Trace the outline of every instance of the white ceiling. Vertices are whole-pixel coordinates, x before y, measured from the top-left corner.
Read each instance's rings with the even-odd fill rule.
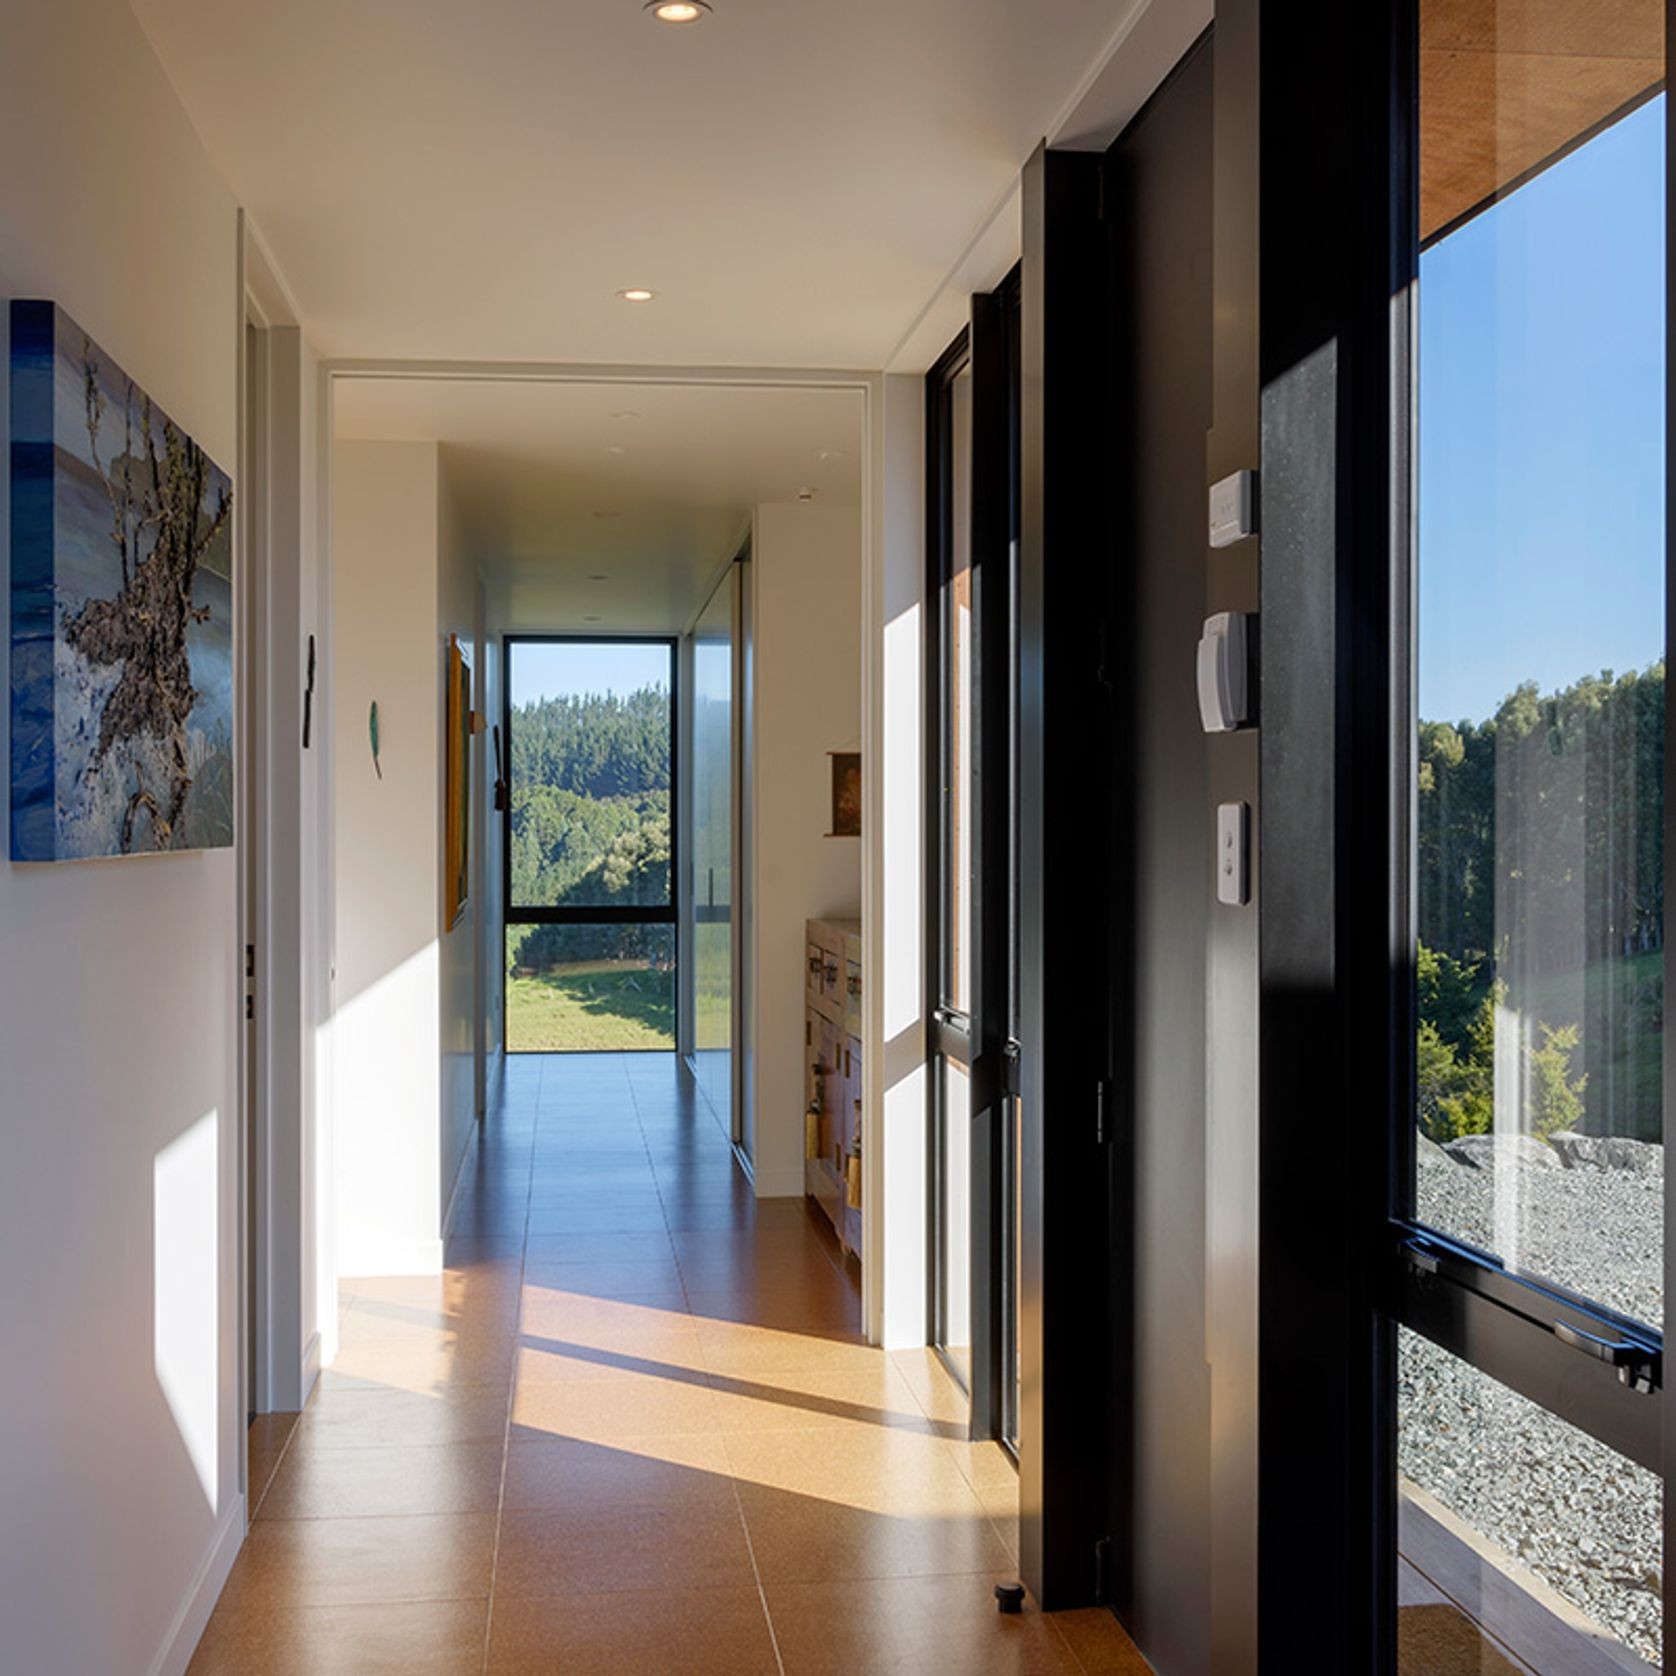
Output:
[[[503,587],[512,629],[668,632],[689,627],[720,569],[736,551],[754,505],[795,501],[803,488],[813,490],[818,505],[861,505],[862,400],[858,389],[728,387],[678,384],[340,377],[334,381],[336,435],[343,440],[435,440],[473,554],[486,575]]]
[[[203,137],[283,269],[315,346],[326,356],[724,366],[883,367],[1011,188],[1020,164],[1045,132],[1057,132],[1113,45],[1144,14],[1197,14],[1200,0],[718,0],[712,18],[685,29],[656,24],[629,0],[132,0]],[[625,305],[613,293],[640,284],[660,292],[651,305]]]

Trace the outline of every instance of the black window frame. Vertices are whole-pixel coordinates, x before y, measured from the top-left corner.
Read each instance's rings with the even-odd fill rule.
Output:
[[[1255,940],[1223,911],[1211,955],[1226,1014],[1255,1018],[1258,1054],[1246,1064],[1236,1026],[1209,1046],[1214,1073],[1211,1205],[1221,1243],[1212,1272],[1213,1364],[1224,1406],[1213,1471],[1213,1528],[1223,1549],[1212,1640],[1244,1669],[1350,1669],[1388,1676],[1396,1669],[1396,1358],[1400,1323],[1640,1461],[1663,1476],[1665,1555],[1676,1553],[1676,1391],[1629,1392],[1610,1367],[1556,1336],[1554,1322],[1612,1338],[1642,1327],[1421,1228],[1413,1221],[1415,985],[1410,859],[1415,732],[1409,654],[1413,613],[1413,290],[1418,272],[1418,0],[1294,10],[1235,0],[1217,10],[1217,381],[1206,479],[1260,467],[1258,539],[1209,558],[1219,605],[1250,578],[1257,588],[1257,780],[1247,789],[1239,752],[1224,749],[1211,796],[1253,799]],[[1675,646],[1676,475],[1666,470],[1666,648]],[[1331,1124],[1337,1145],[1318,1156],[1300,1155],[1300,1123]],[[1666,305],[1666,437],[1676,434],[1669,284]],[[1666,1194],[1666,1298],[1676,1277],[1676,1199]],[[1676,1130],[1676,1053],[1665,1052],[1666,1144]],[[1676,741],[1666,692],[1666,784],[1676,784]],[[1676,192],[1676,124],[1667,124],[1666,193]],[[1676,855],[1676,799],[1666,798],[1666,856]],[[1665,1564],[1666,1627],[1676,1583]],[[1666,995],[1676,973],[1666,939]],[[1666,251],[1676,227],[1667,196]]]
[[[679,1021],[679,987],[683,979],[679,948],[679,869],[681,862],[680,758],[679,636],[649,634],[511,633],[502,636],[503,682],[503,718],[507,809],[502,828],[503,908],[500,953],[503,990],[503,1017],[507,1016],[509,974],[505,951],[508,931],[517,925],[669,925],[674,933],[674,962],[671,975],[677,993],[676,1017]],[[514,900],[512,857],[512,798],[514,783],[512,675],[515,650],[519,645],[662,645],[669,659],[670,891],[667,905],[576,907],[521,905]],[[679,1051],[679,1022],[672,1050],[644,1049],[626,1051]]]
[[[1418,339],[1415,324],[1421,250],[1495,206],[1499,193],[1424,241],[1419,235],[1420,0],[1409,0],[1398,10],[1391,78],[1395,124],[1391,240],[1404,282],[1392,321],[1390,349],[1402,375],[1393,380],[1390,420],[1393,472],[1390,512],[1390,697],[1389,757],[1393,787],[1389,852],[1395,864],[1389,893],[1398,940],[1391,965],[1396,982],[1390,1013],[1403,1049],[1393,1057],[1389,1242],[1395,1266],[1383,1306],[1391,1318],[1654,1472],[1663,1472],[1663,1333],[1545,1277],[1516,1273],[1495,1257],[1423,1222],[1416,1211],[1417,1144],[1415,1067],[1417,912],[1415,634],[1419,577],[1417,518]],[[1640,95],[1608,121],[1591,129],[1589,138],[1646,102]],[[1666,1135],[1670,1136],[1670,1058],[1666,1051]],[[1667,530],[1666,593],[1671,593],[1670,537]],[[1665,959],[1667,994],[1673,968],[1668,942]],[[1672,700],[1666,688],[1667,754]],[[1550,167],[1580,142],[1540,165]]]
[[[1418,274],[1419,0],[1283,13],[1241,0],[1218,12],[1219,210],[1227,213],[1219,264],[1218,405],[1210,476],[1261,460],[1258,734],[1261,752],[1254,901],[1259,909],[1257,1199],[1251,1300],[1234,1265],[1212,1283],[1229,1314],[1253,1300],[1255,1334],[1230,1335],[1221,1377],[1257,1417],[1221,1467],[1227,1483],[1265,1488],[1219,1500],[1216,1519],[1241,1572],[1229,1579],[1219,1634],[1255,1636],[1255,1669],[1338,1667],[1389,1676],[1396,1664],[1397,1328],[1405,1326],[1663,1477],[1666,1556],[1676,1551],[1676,1394],[1662,1377],[1662,1335],[1415,1221],[1415,923],[1413,899],[1414,295]],[[1676,644],[1676,487],[1666,457],[1666,648]],[[1298,1124],[1335,1119],[1341,1145],[1319,1160],[1299,1156]],[[1652,1390],[1632,1390],[1585,1336],[1626,1345]],[[1665,1135],[1676,1134],[1676,1052],[1664,1054]],[[1676,1201],[1666,1194],[1665,1293],[1676,1270]],[[1673,237],[1673,124],[1666,124],[1666,241]],[[1666,688],[1666,786],[1676,785],[1676,735]],[[1676,853],[1676,797],[1665,800],[1666,856]],[[1676,408],[1666,327],[1666,416]],[[1665,941],[1666,994],[1676,976],[1676,951]],[[1676,1586],[1665,1566],[1666,1627]]]

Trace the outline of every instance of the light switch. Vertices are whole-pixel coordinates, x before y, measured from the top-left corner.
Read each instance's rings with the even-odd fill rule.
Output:
[[[1212,548],[1227,547],[1255,533],[1255,490],[1256,472],[1240,471],[1225,477],[1211,486],[1209,493],[1209,543]]]
[[[1243,907],[1249,900],[1248,864],[1249,860],[1249,808],[1243,801],[1218,805],[1216,839],[1217,894],[1219,903]]]

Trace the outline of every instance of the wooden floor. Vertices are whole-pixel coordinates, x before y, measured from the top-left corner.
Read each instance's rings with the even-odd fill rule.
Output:
[[[341,1352],[300,1419],[263,1419],[251,1433],[252,1530],[190,1670],[197,1676],[350,1676],[549,1672],[565,1676],[973,1676],[1146,1671],[1109,1613],[998,1615],[991,1585],[1017,1573],[1016,1475],[998,1448],[965,1442],[958,1393],[929,1354],[884,1355],[860,1342],[858,1274],[801,1201],[753,1201],[719,1126],[668,1054],[512,1059],[503,1106],[488,1122],[440,1279],[358,1279],[343,1285]]]

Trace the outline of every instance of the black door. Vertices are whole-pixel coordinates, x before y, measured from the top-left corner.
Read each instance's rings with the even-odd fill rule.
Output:
[[[1205,459],[1211,406],[1212,48],[1205,37],[1110,150],[1106,163],[1105,202],[1112,240],[1114,521],[1106,673],[1112,685],[1113,821],[1122,863],[1111,909],[1113,1123],[1110,1290],[1114,1435],[1109,1455],[1110,1599],[1158,1669],[1209,1669],[1209,1398],[1205,1346],[1205,1144],[1206,945],[1213,879],[1207,754],[1223,743],[1203,734],[1195,697],[1194,650],[1207,609]]]

